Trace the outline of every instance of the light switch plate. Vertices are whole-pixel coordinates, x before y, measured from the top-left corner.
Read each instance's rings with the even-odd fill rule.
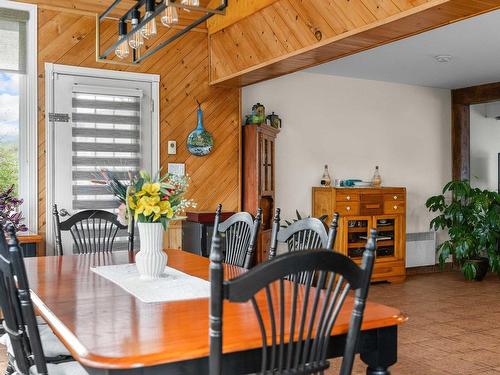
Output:
[[[167,150],[169,155],[175,155],[176,153],[176,141],[174,141],[170,140],[169,142],[168,140]]]
[[[175,175],[184,176],[185,174],[185,164],[183,163],[168,163],[168,173],[175,174]]]

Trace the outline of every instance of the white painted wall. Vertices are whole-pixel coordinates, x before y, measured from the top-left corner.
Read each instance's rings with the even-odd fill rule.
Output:
[[[302,72],[243,88],[242,101],[243,114],[249,113],[252,105],[257,102],[264,103],[267,113],[274,111],[282,117],[283,128],[277,139],[276,197],[278,206],[283,210],[282,218],[293,217],[295,208],[301,212],[309,214],[311,210],[311,187],[319,185],[324,164],[329,164],[331,177],[344,179],[349,178],[371,179],[375,165],[379,165],[384,186],[407,186],[408,198],[407,232],[428,231],[431,215],[426,212],[425,201],[431,195],[439,193],[442,187],[451,177],[451,130],[450,91],[446,90]]]
[[[470,131],[471,135],[470,144],[471,152],[470,156],[471,168],[471,184],[480,188],[496,191],[498,190],[498,153],[500,153],[500,121],[490,117],[490,118],[485,117],[485,104],[471,106],[471,114]]]

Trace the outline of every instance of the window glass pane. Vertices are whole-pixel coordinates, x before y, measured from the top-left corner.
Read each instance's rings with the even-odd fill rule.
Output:
[[[0,190],[4,190],[14,184],[17,193],[18,189],[19,169],[19,157],[18,153],[19,143],[19,74],[0,72]]]

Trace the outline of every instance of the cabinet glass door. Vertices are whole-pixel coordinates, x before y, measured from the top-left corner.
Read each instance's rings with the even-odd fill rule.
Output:
[[[368,235],[369,231],[372,226],[372,218],[360,216],[361,217],[350,217],[346,219],[346,223],[345,227],[346,233],[345,237],[347,252],[348,256],[354,259],[361,258],[366,244],[366,239]]]
[[[399,257],[400,250],[398,244],[401,238],[400,235],[400,218],[396,216],[385,215],[374,217],[374,223],[376,224],[377,232],[377,260],[392,259]]]

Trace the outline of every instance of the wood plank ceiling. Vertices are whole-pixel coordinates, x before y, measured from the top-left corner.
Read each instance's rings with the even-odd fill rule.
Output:
[[[248,16],[243,10],[244,5],[242,0],[236,0],[236,4],[230,2],[228,10],[229,19],[223,20],[221,16],[215,16],[209,22],[210,58],[211,84],[239,87],[273,78],[374,47],[472,16],[499,8],[500,0],[306,0],[264,0],[268,5],[255,11]],[[250,0],[248,8],[252,9],[256,6]],[[231,6],[238,11],[231,10]]]
[[[33,3],[45,9],[49,9],[68,12],[73,12],[81,14],[87,13],[90,15],[97,13],[101,13],[109,7],[115,0],[34,0],[22,0],[22,2]],[[109,15],[111,17],[120,17],[136,3],[134,0],[122,0],[113,10]],[[191,12],[179,11],[180,24],[188,24],[201,16],[203,14],[199,12]],[[207,6],[210,0],[200,0],[200,4],[203,6]],[[206,29],[206,23],[204,23],[198,27],[201,28]]]

